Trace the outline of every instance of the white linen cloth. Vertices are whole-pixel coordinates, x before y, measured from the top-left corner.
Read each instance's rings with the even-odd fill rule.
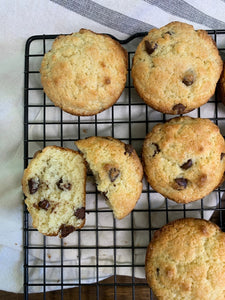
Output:
[[[120,39],[124,39],[135,32],[148,31],[154,27],[160,27],[174,20],[183,21],[194,25],[195,29],[225,29],[225,2],[221,0],[199,1],[147,1],[139,0],[117,1],[110,0],[80,1],[60,1],[32,0],[14,1],[2,0],[0,6],[0,47],[1,51],[0,62],[0,120],[1,124],[0,137],[0,149],[1,153],[0,160],[0,218],[1,222],[0,231],[0,290],[16,292],[23,292],[23,195],[21,189],[21,180],[23,172],[23,98],[24,76],[24,50],[26,41],[31,35],[69,33],[79,31],[80,27],[87,28],[97,32],[103,32],[111,34]],[[119,268],[120,264],[131,262],[132,254],[129,250],[117,255],[117,274],[128,275],[130,271],[125,268]],[[36,250],[30,253],[29,263],[37,264],[43,257],[41,251]],[[65,259],[70,263],[77,264],[77,255],[71,251],[65,251]],[[94,264],[95,257],[89,253],[82,253],[81,259],[88,264]],[[99,256],[103,265],[107,264],[114,255],[104,252]],[[205,200],[204,205],[211,207],[216,205],[217,200],[212,194]],[[77,275],[75,271],[69,274],[64,271],[64,279],[76,283]],[[84,282],[92,282],[96,280],[96,275],[89,271],[89,274],[82,274]],[[58,260],[57,251],[52,251],[46,259],[49,264]],[[113,275],[111,268],[104,268],[98,279]],[[130,216],[119,222],[117,226],[130,226]],[[117,242],[124,241],[129,241],[122,230],[117,238]],[[138,245],[143,245],[143,240],[147,237],[139,234],[135,240]],[[56,238],[46,238],[51,246],[61,242]],[[96,222],[87,216],[87,227],[93,228]],[[135,261],[143,263],[142,257],[145,253],[140,251],[136,256]],[[57,273],[50,271],[48,275],[51,280],[58,280]],[[144,271],[141,267],[134,274],[138,277],[144,277]],[[31,276],[37,279],[42,276],[41,271],[34,271]],[[152,221],[155,227],[162,226],[159,217]],[[42,243],[42,237],[37,233],[34,244]],[[140,217],[134,218],[137,228],[141,222],[145,222]],[[73,244],[73,238],[66,237],[65,241],[68,245]],[[86,244],[90,243],[90,238],[87,234],[82,240]],[[99,224],[102,229],[108,226],[102,219]],[[205,118],[212,112],[206,105]],[[144,208],[144,203],[140,200],[137,207]],[[108,243],[106,235],[104,231],[102,240]],[[99,205],[104,210],[104,202],[100,201]],[[175,212],[170,219],[179,217]],[[210,218],[211,211],[203,217]],[[220,110],[224,114],[224,109],[221,105]],[[41,115],[37,114],[34,118],[38,119]],[[35,288],[29,292],[40,291]],[[193,206],[198,206],[200,202],[196,202]]]

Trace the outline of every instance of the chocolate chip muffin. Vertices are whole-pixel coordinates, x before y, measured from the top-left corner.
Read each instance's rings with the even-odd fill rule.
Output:
[[[213,95],[222,70],[222,61],[215,43],[205,30],[195,30],[191,25],[179,22],[173,22],[161,28],[151,30],[138,46],[133,59],[132,74],[134,86],[142,99],[152,108],[163,113],[172,114],[184,114],[206,103],[212,95]]]
[[[113,211],[114,217],[118,219],[121,219],[128,215],[133,209],[135,207],[136,203],[139,198],[142,191],[142,185],[143,169],[139,158],[135,150],[132,146],[110,137],[100,137],[95,136],[74,142],[78,148],[83,154],[95,178],[98,190],[105,196],[106,202]]]
[[[45,93],[54,104],[70,114],[84,116],[94,115],[112,106],[119,98],[125,86],[127,72],[128,58],[126,50],[116,41],[107,35],[95,33],[89,30],[81,29],[79,32],[68,35],[64,35],[57,37],[53,43],[51,51],[45,54],[42,62],[40,71],[41,75],[41,80]]]
[[[208,119],[194,118],[182,116],[174,118],[163,124],[158,124],[146,135],[143,145],[142,158],[146,177],[152,188],[166,197],[179,203],[186,203],[200,199],[204,197],[214,190],[224,180],[225,162],[225,143],[223,138],[217,125],[216,125]]]
[[[81,154],[75,151],[65,148],[54,146],[48,146],[41,151],[35,154],[24,173],[22,181],[22,187],[26,198],[25,202],[28,210],[32,217],[33,221],[33,227],[37,228],[43,235],[54,236],[58,235],[62,238],[65,237],[76,229],[83,227],[85,220],[85,194],[86,172],[86,168],[84,160]]]
[[[225,106],[225,61],[224,64],[223,70],[221,74],[220,80],[219,82],[217,92],[218,90],[218,95],[219,99],[218,100],[222,101],[222,102]]]
[[[202,299],[206,300],[217,299],[225,299],[225,235],[218,226],[208,221],[199,219],[180,219],[166,225],[159,230],[155,232],[154,236],[147,249],[145,266],[147,282],[152,289],[157,299],[166,300],[170,300],[174,299],[179,300],[183,299],[188,300]]]

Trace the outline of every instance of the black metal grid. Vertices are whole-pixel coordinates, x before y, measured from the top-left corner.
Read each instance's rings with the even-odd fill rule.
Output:
[[[125,225],[112,218],[111,210],[104,206],[102,197],[91,184],[87,189],[87,207],[86,212],[87,226],[73,233],[74,243],[68,245],[64,240],[42,236],[32,226],[31,218],[24,205],[24,291],[25,299],[29,299],[29,293],[36,292],[42,292],[45,300],[47,291],[53,289],[60,289],[62,300],[65,288],[77,286],[79,290],[79,299],[82,299],[81,292],[83,286],[90,284],[96,288],[96,299],[100,299],[101,289],[105,286],[114,286],[114,299],[117,299],[117,290],[125,286],[130,288],[130,299],[138,299],[138,288],[147,287],[147,283],[136,280],[140,273],[144,275],[144,252],[155,230],[172,220],[182,217],[196,216],[202,218],[210,218],[213,212],[219,226],[225,231],[225,221],[223,199],[224,186],[217,189],[212,193],[213,199],[210,204],[204,199],[196,201],[194,205],[176,205],[158,194],[144,181],[143,192],[138,204],[128,217]],[[154,111],[139,98],[134,89],[130,73],[133,55],[138,44],[146,33],[138,33],[125,40],[117,40],[128,50],[129,58],[127,84],[121,97],[113,107],[95,116],[89,117],[82,117],[72,116],[55,107],[44,93],[40,81],[39,67],[43,56],[51,47],[53,41],[57,35],[45,35],[33,36],[28,39],[25,50],[25,78],[24,101],[24,169],[26,167],[36,151],[48,145],[57,145],[75,149],[74,141],[87,136],[95,135],[112,136],[133,145],[140,156],[142,144],[145,136],[156,123],[164,122],[173,116],[165,115]],[[215,96],[205,105],[187,115],[195,117],[207,117],[219,126],[223,135],[225,135],[225,109]],[[208,32],[216,42],[222,56],[224,59],[225,43],[225,30],[210,30]],[[87,251],[93,255],[93,263],[86,265],[82,258],[83,251]],[[102,251],[109,252],[113,262],[101,264]],[[111,235],[111,245],[102,245],[102,234]],[[130,276],[126,284],[117,281],[117,274]],[[83,243],[85,233],[93,236],[92,244],[88,245]],[[130,257],[129,263],[120,261],[119,257],[123,252]],[[75,263],[66,260],[68,250],[73,257],[77,259]],[[92,279],[83,279],[83,274],[90,271],[94,275]],[[105,284],[100,280],[111,275],[113,281]],[[119,234],[125,234],[127,241],[121,244]],[[109,227],[100,223],[107,218]],[[68,273],[74,272],[74,278],[67,278]],[[93,182],[92,175],[88,174],[88,182]],[[145,242],[141,244],[138,238],[140,234]],[[149,288],[148,299],[154,299]],[[155,199],[160,202],[162,206],[155,206]],[[92,225],[88,224],[89,218],[94,220]],[[50,263],[52,254],[56,260]],[[57,274],[55,280],[51,277],[53,273]],[[140,219],[145,221],[141,224]]]

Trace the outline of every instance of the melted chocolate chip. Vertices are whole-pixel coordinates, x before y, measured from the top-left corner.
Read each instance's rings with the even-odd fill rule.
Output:
[[[159,276],[159,273],[160,269],[158,267],[156,270],[157,276]]]
[[[153,157],[160,152],[160,149],[158,145],[159,144],[153,143],[152,144],[155,148],[153,155]]]
[[[189,169],[192,165],[192,160],[190,159],[182,165],[181,164],[181,168],[185,170]]]
[[[79,219],[84,219],[85,217],[85,207],[81,207],[83,208],[79,208],[75,211],[74,215]]]
[[[116,168],[111,168],[108,173],[109,177],[111,182],[114,182],[120,174],[120,170],[119,170]]]
[[[109,200],[107,196],[107,192],[102,192],[103,197],[104,195],[105,201],[108,201]]]
[[[111,83],[111,79],[110,78],[106,78],[105,80],[105,84],[110,84]]]
[[[170,36],[174,35],[174,32],[170,31],[168,31],[162,34],[163,39],[164,38],[168,35]]]
[[[28,185],[30,194],[32,194],[36,193],[39,187],[39,179],[36,179],[32,178],[28,180]]]
[[[176,178],[175,181],[177,185],[176,189],[178,190],[182,190],[186,188],[188,180],[187,182],[187,179],[180,177],[182,178]]]
[[[125,144],[125,150],[124,154],[126,155],[127,154],[131,155],[134,150],[133,146],[129,144]]]
[[[48,209],[50,206],[50,204],[48,200],[45,199],[43,200],[38,203],[38,207],[44,209],[44,210],[48,210]]]
[[[69,190],[71,190],[71,186],[73,186],[68,182],[64,183],[62,177],[56,184],[60,190],[64,191]]]
[[[67,225],[63,224],[61,225],[59,230],[60,230],[61,237],[63,238],[65,237],[75,230],[74,226],[70,225]]]
[[[166,34],[173,35],[175,33],[171,31],[167,31],[167,32],[164,33]]]
[[[180,103],[175,105],[174,105],[172,109],[172,110],[178,114],[182,114],[185,110],[186,108],[187,107]]]
[[[225,153],[221,153],[221,161],[225,155]]]
[[[183,83],[187,86],[189,86],[193,84],[195,80],[194,75],[192,72],[187,72],[184,76],[182,82]]]
[[[145,47],[146,51],[150,56],[155,50],[156,48],[157,50],[158,45],[157,43],[151,42],[151,43],[147,40],[145,40]]]
[[[107,137],[101,137],[104,139],[108,140],[113,141],[113,138],[109,136],[105,136]]]

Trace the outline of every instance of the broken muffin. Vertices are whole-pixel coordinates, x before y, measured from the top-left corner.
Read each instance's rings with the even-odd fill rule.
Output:
[[[94,136],[74,142],[78,148],[83,154],[95,178],[98,191],[102,192],[108,205],[113,210],[114,218],[121,219],[128,215],[134,208],[141,194],[142,190],[143,167],[135,150],[131,145],[123,143],[117,139],[110,137],[101,137]]]
[[[75,230],[84,226],[85,220],[85,200],[86,166],[82,155],[76,151],[70,149],[54,146],[46,146],[43,150],[36,153],[25,170],[22,181],[22,187],[26,198],[25,202],[33,220],[33,227],[43,234],[49,236],[54,236],[59,235],[62,239]]]

